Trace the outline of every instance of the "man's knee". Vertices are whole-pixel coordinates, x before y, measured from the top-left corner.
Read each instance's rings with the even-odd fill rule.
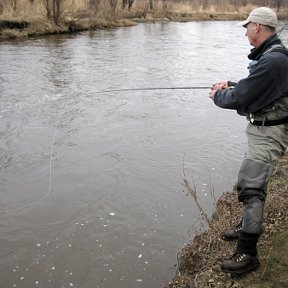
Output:
[[[244,159],[241,167],[239,172],[237,186],[238,197],[239,201],[243,202],[247,198],[255,196],[264,201],[266,197],[266,187],[272,173],[273,167],[274,166],[265,164],[249,159]]]

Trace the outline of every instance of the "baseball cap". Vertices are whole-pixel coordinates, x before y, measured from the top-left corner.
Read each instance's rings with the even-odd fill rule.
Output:
[[[237,26],[241,26],[245,27],[249,22],[258,23],[267,26],[272,27],[276,27],[277,25],[277,17],[275,12],[271,9],[267,7],[257,7],[259,8],[255,8],[250,14],[247,19],[237,24]]]

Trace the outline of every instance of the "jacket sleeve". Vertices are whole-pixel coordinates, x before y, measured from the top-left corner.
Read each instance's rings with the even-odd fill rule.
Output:
[[[229,79],[228,83],[228,87],[233,87],[237,85],[237,82],[231,81]]]
[[[278,91],[273,75],[275,75],[272,70],[278,67],[273,66],[271,62],[268,57],[263,57],[258,63],[255,69],[248,77],[243,79],[239,81],[235,87],[231,89],[219,90],[215,93],[214,100],[215,104],[221,108],[237,110],[239,114],[243,115],[249,113],[253,113],[267,106],[273,102],[280,97]]]

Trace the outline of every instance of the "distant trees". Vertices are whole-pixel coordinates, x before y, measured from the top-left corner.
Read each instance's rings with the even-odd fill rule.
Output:
[[[93,10],[91,11],[98,11],[99,5],[101,0],[89,0],[89,8]]]
[[[278,12],[280,8],[283,7],[287,7],[287,5],[288,1],[286,0],[243,0],[245,1],[241,0],[243,1],[235,1],[236,3],[238,2],[238,5],[242,5],[245,6],[249,4],[251,4],[257,6],[264,6],[275,7]]]
[[[46,17],[57,23],[58,23],[64,11],[71,14],[80,12],[82,16],[85,13],[94,17],[105,17],[108,15],[117,11],[118,5],[123,9],[128,7],[129,11],[135,3],[135,13],[142,12],[146,15],[150,11],[163,13],[169,10],[177,9],[181,8],[186,9],[193,9],[193,11],[229,11],[243,11],[243,8],[250,6],[268,6],[274,9],[278,12],[288,7],[288,0],[0,0],[0,15],[21,16],[35,13],[46,13]]]
[[[227,7],[230,5],[234,6],[237,10],[244,7],[248,5],[259,6],[266,6],[274,8],[279,12],[280,8],[287,7],[288,5],[288,1],[286,0],[190,0],[190,4],[191,3],[195,4],[195,6],[202,6],[203,10],[209,7]]]
[[[56,24],[58,22],[61,14],[61,9],[60,11],[61,5],[62,0],[43,0],[46,9],[46,13],[48,18],[53,20]]]
[[[4,11],[4,5],[3,0],[0,0],[0,15],[2,15]]]
[[[110,0],[108,1],[111,8],[114,13],[117,7],[117,0]]]
[[[93,12],[97,12],[99,9],[100,4],[102,1],[105,3],[103,4],[108,4],[109,8],[114,12],[116,11],[117,5],[117,0],[93,0],[89,0],[89,8],[92,9]]]
[[[245,7],[247,4],[247,0],[230,0],[230,3],[236,8],[241,7]]]
[[[9,0],[10,6],[12,9],[14,13],[17,9],[17,2],[19,1],[15,0]]]
[[[128,5],[128,10],[130,10],[134,1],[135,0],[123,0],[122,3],[122,9],[125,9],[126,5]]]
[[[276,0],[276,8],[278,13],[280,9],[280,7],[284,6],[284,2],[287,0]]]

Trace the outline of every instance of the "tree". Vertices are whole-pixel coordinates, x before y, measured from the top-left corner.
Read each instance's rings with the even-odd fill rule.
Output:
[[[99,6],[100,4],[100,0],[89,0],[89,6],[91,9],[91,10],[95,12],[98,11]]]
[[[117,7],[117,0],[89,0],[89,6],[93,12],[97,12],[99,9],[99,8],[101,1],[107,2],[104,4],[108,3],[109,6],[113,12],[115,12]]]
[[[46,14],[48,18],[53,20],[57,24],[61,15],[61,4],[62,0],[44,0],[44,4],[46,8]]]
[[[113,12],[115,12],[117,7],[117,0],[109,0],[109,4]]]
[[[4,5],[3,0],[0,0],[0,15],[2,15],[4,11]]]
[[[122,3],[122,9],[125,9],[125,7],[128,3],[128,10],[130,10],[134,1],[135,0],[123,0]]]
[[[276,11],[279,12],[280,8],[282,5],[283,3],[284,5],[284,0],[276,0]]]
[[[209,5],[209,1],[207,0],[202,0],[202,9],[204,10],[208,9]]]
[[[61,11],[60,13],[60,8],[61,0],[53,0],[53,19],[55,23],[57,23],[60,17]]]
[[[44,4],[46,9],[46,14],[48,19],[51,19],[51,15],[52,15],[51,9],[50,0],[44,0]]]
[[[9,0],[10,6],[12,9],[14,14],[15,13],[17,9],[17,5],[18,3],[17,2],[19,1],[15,0]]]

